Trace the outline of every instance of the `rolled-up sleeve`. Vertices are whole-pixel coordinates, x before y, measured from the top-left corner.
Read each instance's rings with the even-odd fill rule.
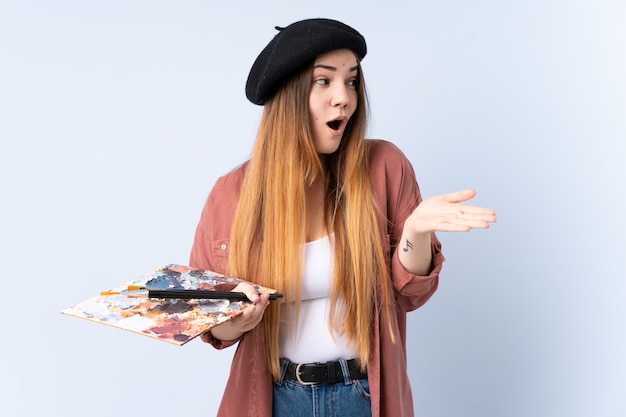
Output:
[[[239,169],[219,179],[209,194],[202,211],[196,230],[188,264],[194,268],[203,269],[226,275],[228,274],[229,237],[241,182],[243,175],[243,170]],[[238,342],[238,340],[224,341],[215,338],[209,331],[201,335],[201,339],[218,349],[226,348]]]
[[[430,274],[423,276],[412,274],[406,270],[400,261],[396,250],[392,256],[392,278],[397,294],[397,299],[398,307],[404,311],[411,311],[417,309],[427,302],[437,289],[439,280],[439,275],[445,258],[441,252],[441,245],[435,236],[433,235],[432,249],[433,253],[432,264]]]
[[[441,243],[433,232],[431,239],[432,262],[429,274],[422,276],[412,274],[405,269],[399,259],[397,251],[398,243],[401,237],[405,221],[421,202],[422,198],[412,165],[399,148],[389,142],[383,141],[373,141],[371,147],[372,156],[370,161],[372,173],[372,180],[374,191],[377,197],[379,207],[386,215],[386,220],[387,227],[385,231],[388,237],[391,273],[391,277],[396,293],[396,299],[399,309],[403,311],[410,311],[418,308],[428,301],[438,287],[439,275],[445,259],[441,251]]]

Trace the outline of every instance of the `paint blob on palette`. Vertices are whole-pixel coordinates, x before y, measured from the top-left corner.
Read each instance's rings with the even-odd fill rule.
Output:
[[[123,292],[130,286],[164,289],[175,289],[221,291],[230,291],[238,284],[244,281],[205,270],[194,269],[180,265],[168,265],[111,290],[121,294],[103,295],[94,297],[62,311],[66,315],[76,317],[126,330],[178,345],[183,345],[197,336],[241,313],[248,302],[219,299],[205,299],[199,300],[139,298],[127,297]],[[276,291],[253,284],[259,292],[272,293]]]

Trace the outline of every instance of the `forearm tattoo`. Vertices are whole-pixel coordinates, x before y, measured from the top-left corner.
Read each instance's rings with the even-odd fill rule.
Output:
[[[407,238],[406,241],[406,245],[403,249],[404,252],[408,252],[409,249],[413,250],[413,245]]]

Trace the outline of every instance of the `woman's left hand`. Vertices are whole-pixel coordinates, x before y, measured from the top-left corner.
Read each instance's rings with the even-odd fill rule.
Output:
[[[496,222],[496,214],[494,210],[480,207],[459,204],[472,198],[476,195],[475,191],[471,189],[430,197],[423,200],[409,217],[405,224],[414,234],[426,234],[439,231],[444,232],[465,232],[475,228],[489,228],[489,223]]]

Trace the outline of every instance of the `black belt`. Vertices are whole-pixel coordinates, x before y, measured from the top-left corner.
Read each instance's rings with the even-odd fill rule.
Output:
[[[286,372],[284,376],[284,380],[295,381],[303,385],[310,385],[343,382],[345,378],[339,361],[330,361],[325,363],[313,362],[305,362],[297,364],[291,362],[287,365]],[[347,365],[350,380],[363,379],[367,378],[367,372],[361,370],[355,359],[347,360]]]

